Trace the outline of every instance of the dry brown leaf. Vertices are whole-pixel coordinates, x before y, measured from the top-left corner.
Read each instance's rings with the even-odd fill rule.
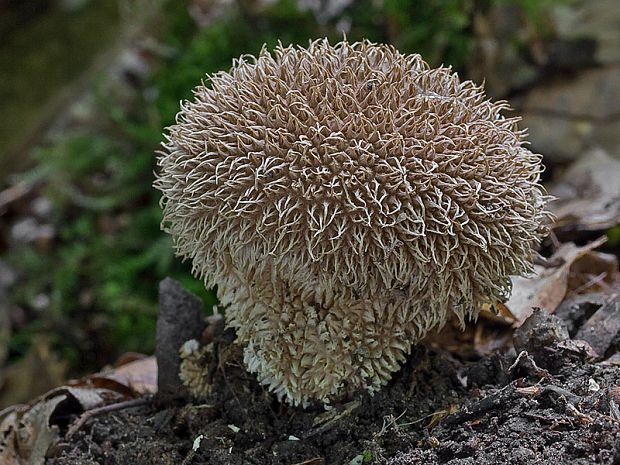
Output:
[[[571,297],[575,295],[584,293],[605,292],[614,287],[620,287],[620,274],[618,271],[618,259],[615,255],[594,251],[589,251],[581,257],[576,260],[571,267],[568,282],[568,296]]]
[[[42,464],[48,450],[59,439],[58,416],[78,415],[85,411],[96,408],[108,401],[120,398],[120,394],[103,389],[63,386],[54,389],[32,401],[27,405],[20,405],[9,408],[0,425],[0,464],[35,465]]]
[[[59,435],[59,430],[58,426],[51,424],[50,420],[54,412],[60,403],[67,399],[67,395],[59,395],[49,399],[38,403],[22,414],[16,426],[16,439],[15,443],[21,464],[26,465],[36,465],[43,464],[47,450],[52,443],[58,439]]]
[[[557,344],[557,348],[567,350],[576,354],[583,354],[591,361],[596,360],[599,356],[590,345],[587,341],[580,340],[576,339],[566,339],[568,340],[561,341]]]
[[[536,396],[540,395],[541,391],[541,390],[540,386],[528,386],[526,387],[521,387],[515,388],[515,393],[521,395],[525,395]]]
[[[553,312],[565,297],[568,289],[568,278],[572,264],[587,253],[605,242],[606,238],[602,237],[580,248],[572,243],[562,244],[550,260],[550,262],[560,261],[561,265],[554,267],[544,267],[540,265],[535,265],[535,276],[531,278],[512,277],[513,287],[512,295],[505,305],[516,318],[513,327],[518,327],[531,315],[533,307],[543,308],[549,312]]]
[[[154,356],[143,356],[140,358],[112,369],[107,370],[75,380],[69,381],[68,386],[110,390],[127,397],[133,397],[148,394],[153,394],[157,392],[157,364]]]
[[[489,309],[482,309],[480,317],[475,324],[468,324],[463,330],[457,319],[450,320],[442,329],[431,332],[424,340],[432,347],[438,347],[466,358],[472,356],[485,356],[503,350],[511,345],[512,325],[517,318],[511,318],[508,309],[503,309],[501,304],[496,304],[498,314],[494,313]]]
[[[106,399],[110,398],[109,393],[104,390],[88,388],[80,388],[63,386],[33,400],[30,404],[17,406],[7,409],[8,414],[4,417],[0,425],[0,463],[4,464],[35,465],[42,464],[49,448],[53,444],[59,439],[59,430],[55,416],[60,405],[63,404],[62,415],[77,414],[102,405]]]
[[[47,450],[60,438],[55,414],[62,403],[62,416],[78,415],[100,407],[111,402],[118,402],[122,399],[157,392],[157,370],[155,357],[145,357],[125,364],[109,372],[85,377],[66,385],[53,389],[33,400],[27,405],[13,406],[0,413],[0,465],[38,465],[43,463]]]
[[[35,337],[31,347],[23,359],[18,362],[4,368],[2,374],[4,378],[0,392],[0,407],[26,402],[43,393],[63,383],[66,378],[67,364],[58,358],[50,348],[47,340],[41,337]]]
[[[157,364],[155,356],[150,356],[130,362],[116,368],[111,373],[105,373],[104,377],[114,380],[129,387],[135,393],[140,395],[149,394],[153,394],[157,392]]]
[[[616,291],[608,295],[610,299],[608,303],[602,306],[591,316],[587,320],[579,329],[575,335],[575,339],[587,342],[598,356],[604,357],[611,347],[613,350],[614,343],[620,334],[620,292]]]
[[[123,397],[134,397],[136,394],[132,388],[123,383],[107,377],[105,376],[92,375],[76,380],[72,380],[68,382],[68,386],[85,388],[88,389],[99,389],[109,391]]]
[[[434,330],[424,338],[425,343],[432,347],[441,349],[461,355],[465,357],[475,355],[474,343],[475,333],[477,326],[484,323],[481,319],[475,324],[469,324],[463,329],[457,319],[453,318],[443,328]]]
[[[136,352],[126,352],[121,354],[114,363],[113,367],[118,368],[129,363],[147,358],[148,356],[144,354]]]
[[[498,323],[508,325],[512,325],[516,321],[516,317],[512,313],[502,302],[497,302],[493,305],[489,304],[485,304],[481,307],[480,318],[490,321],[494,323]]]
[[[16,411],[18,406],[10,407],[0,412],[0,463],[10,465],[19,465],[17,458],[17,453],[15,449],[16,434],[15,427],[17,415]]]
[[[608,365],[620,367],[620,352],[617,352],[610,357],[606,360],[602,362],[599,363],[602,365]]]
[[[112,398],[117,398],[121,396],[110,395],[105,389],[98,389],[64,386],[52,391],[53,392],[62,393],[68,397],[73,399],[74,401],[72,405],[79,405],[83,411],[89,410],[100,406]]]
[[[10,465],[42,465],[45,460],[45,456],[49,446],[59,438],[59,429],[50,420],[58,405],[67,399],[67,395],[58,395],[48,399],[43,399],[30,406],[18,406],[12,409],[0,424],[0,463]]]
[[[558,200],[550,204],[550,208],[557,217],[554,228],[568,228],[582,231],[606,229],[620,223],[620,161],[610,157],[603,150],[595,149],[585,154],[567,170],[563,177],[550,191]]]

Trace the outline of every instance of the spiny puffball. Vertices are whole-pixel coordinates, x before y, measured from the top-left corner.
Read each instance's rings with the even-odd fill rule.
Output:
[[[263,47],[258,57],[246,55],[234,61],[230,71],[216,73],[195,89],[192,101],[184,101],[159,155],[156,188],[162,192],[163,228],[172,235],[178,255],[192,261],[193,271],[209,288],[215,286],[229,325],[235,328],[248,370],[280,398],[299,406],[313,399],[327,403],[362,388],[375,393],[401,365],[412,344],[456,314],[461,323],[477,316],[480,305],[506,299],[512,287],[509,276],[531,273],[534,250],[545,233],[547,196],[540,184],[541,157],[526,148],[517,121],[502,114],[509,104],[486,100],[483,89],[468,81],[463,82],[448,68],[431,69],[418,54],[405,55],[390,46],[367,42],[329,44],[327,40],[316,40],[306,48],[278,45],[272,54]]]

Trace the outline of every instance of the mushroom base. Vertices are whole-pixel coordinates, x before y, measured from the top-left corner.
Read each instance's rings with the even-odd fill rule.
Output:
[[[244,347],[244,361],[249,371],[257,374],[258,379],[281,399],[295,405],[306,405],[313,399],[328,403],[362,389],[374,393],[389,381],[393,372],[397,371],[414,343],[421,339],[429,329],[443,325],[453,307],[449,302],[435,302],[436,308],[429,308],[430,296],[439,294],[434,287],[443,283],[429,283],[423,288],[397,292],[393,290],[375,293],[373,298],[357,298],[345,289],[340,295],[328,292],[319,285],[311,292],[306,285],[301,290],[290,281],[278,276],[278,279],[252,280],[249,284],[219,285],[219,298],[230,304],[226,311],[227,324],[237,331],[237,342]],[[472,306],[459,314],[475,316],[476,306]]]

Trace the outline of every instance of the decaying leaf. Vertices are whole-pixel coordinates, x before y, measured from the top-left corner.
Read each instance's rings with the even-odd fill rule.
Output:
[[[620,223],[620,161],[610,157],[603,150],[595,149],[585,154],[567,170],[563,177],[549,192],[559,200],[551,203],[550,207],[557,218],[554,228],[567,228],[572,230],[583,231],[603,230]]]
[[[25,465],[36,465],[43,464],[48,447],[59,437],[59,430],[58,426],[52,423],[51,418],[60,403],[66,400],[67,395],[58,395],[48,399],[37,403],[24,412],[16,426],[15,442],[17,450],[22,459],[20,462]]]
[[[34,400],[28,404],[11,407],[10,411],[0,424],[0,463],[5,464],[33,465],[42,464],[49,447],[59,439],[59,418],[69,415],[77,415],[87,410],[95,408],[112,399],[121,397],[120,395],[106,390],[93,388],[63,386],[52,390]]]
[[[575,261],[571,267],[568,282],[568,296],[571,297],[581,293],[606,292],[615,287],[619,287],[620,283],[620,274],[618,271],[618,259],[615,255],[594,251],[589,251]]]
[[[112,379],[127,386],[136,394],[153,394],[157,392],[157,364],[155,356],[149,356],[129,362],[116,368],[109,373],[104,375],[107,379]]]
[[[553,267],[544,267],[540,265],[535,265],[535,276],[531,278],[512,277],[513,287],[512,295],[505,305],[516,318],[514,326],[518,327],[531,315],[533,307],[545,308],[548,312],[553,312],[565,297],[568,289],[568,280],[571,267],[579,258],[605,242],[606,238],[602,237],[580,248],[572,243],[562,244],[550,260],[550,262],[557,262],[561,264]]]
[[[16,412],[17,408],[15,405],[14,407],[10,407],[0,412],[0,463],[10,465],[18,465],[16,449],[15,448],[15,436]]]
[[[129,397],[133,397],[148,394],[153,394],[157,392],[157,364],[154,356],[142,356],[142,358],[138,358],[123,364],[116,363],[115,368],[105,370],[101,372],[86,376],[79,379],[70,381],[67,385],[77,387],[84,387],[110,390]],[[123,355],[121,358],[126,359]]]
[[[66,400],[66,395],[57,395],[47,399],[41,399],[32,406],[19,406],[10,409],[10,411],[0,424],[0,463],[10,465],[38,465],[43,464],[47,450],[52,443],[59,438],[59,428],[50,421],[59,404]]]
[[[433,413],[429,422],[425,427],[426,429],[430,429],[438,425],[442,418],[444,418],[446,415],[453,414],[459,410],[460,407],[461,406],[455,403],[452,403],[447,410],[443,410]]]
[[[581,327],[575,336],[576,339],[586,341],[598,355],[603,357],[611,346],[613,346],[615,341],[620,333],[620,292],[615,292],[610,295],[610,301],[598,309]]]
[[[47,451],[59,440],[61,432],[59,426],[61,417],[77,416],[107,404],[118,402],[125,399],[156,392],[157,369],[154,357],[146,357],[129,363],[108,372],[85,377],[54,389],[24,405],[17,405],[0,412],[0,465],[36,465],[43,464]]]
[[[587,341],[580,340],[576,339],[568,339],[558,343],[557,348],[563,349],[576,354],[583,354],[589,361],[596,360],[599,356],[590,345]]]

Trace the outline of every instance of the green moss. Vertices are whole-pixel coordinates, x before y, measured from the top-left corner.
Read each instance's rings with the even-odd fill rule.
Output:
[[[126,141],[120,142],[100,134],[78,133],[68,135],[60,142],[35,152],[40,174],[45,183],[43,194],[54,202],[53,222],[58,227],[58,239],[52,248],[38,251],[31,248],[20,248],[9,255],[9,262],[26,273],[28,279],[16,286],[12,301],[37,313],[37,326],[28,326],[15,336],[11,346],[17,355],[27,348],[28,335],[45,332],[55,335],[53,342],[69,357],[79,356],[76,362],[80,369],[94,369],[110,361],[109,357],[124,351],[153,352],[157,306],[157,289],[159,281],[166,276],[177,277],[186,282],[190,274],[187,266],[174,259],[171,241],[159,228],[161,213],[157,203],[157,194],[151,189],[153,164],[152,147],[146,152]],[[213,294],[198,283],[193,288],[210,308],[216,302]],[[50,300],[48,308],[37,310],[32,305],[33,295],[46,294]],[[100,355],[93,348],[93,336],[99,346]]]

